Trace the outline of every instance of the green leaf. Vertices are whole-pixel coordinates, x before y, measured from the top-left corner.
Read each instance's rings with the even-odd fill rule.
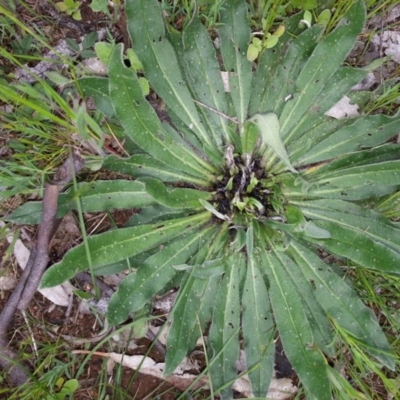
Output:
[[[288,142],[288,148],[289,154],[292,147],[296,152],[298,148],[297,140],[301,139],[309,140],[312,132],[312,141],[314,145],[322,141],[328,135],[323,129],[318,131],[316,135],[312,131],[320,122],[320,118],[323,122],[327,118],[324,114],[331,109],[333,105],[340,101],[351,89],[355,85],[364,79],[368,75],[366,70],[348,67],[341,67],[325,82],[322,90],[312,101],[299,124],[294,128],[295,130],[291,136],[290,145]]]
[[[56,71],[49,71],[45,73],[45,74],[48,79],[58,85],[67,85],[74,81],[73,80],[64,76],[58,72]]]
[[[211,350],[210,372],[213,383],[214,390],[217,390],[228,382],[235,379],[237,375],[235,365],[239,355],[240,306],[239,297],[239,287],[241,272],[244,267],[244,259],[242,254],[238,254],[235,258],[230,258],[231,264],[226,274],[222,277],[218,291],[214,308],[212,322],[209,335],[209,343]],[[222,391],[222,398],[231,398],[232,394],[229,388]]]
[[[171,313],[173,321],[168,333],[166,346],[167,350],[164,374],[165,376],[171,374],[177,367],[190,350],[189,345],[189,334],[196,329],[196,325],[198,324],[197,315],[201,307],[202,300],[210,280],[197,278],[189,276],[187,280],[183,285],[180,290]],[[200,327],[198,327],[198,336],[200,336]]]
[[[158,293],[178,272],[172,267],[178,263],[184,263],[198,250],[199,246],[204,246],[206,241],[213,237],[211,228],[209,228],[190,234],[183,238],[179,238],[175,241],[165,246],[139,266],[136,273],[130,274],[121,282],[117,291],[110,300],[108,311],[108,317],[110,324],[117,325],[125,321],[129,314],[140,309]]]
[[[298,93],[293,96],[293,99],[287,102],[280,118],[282,135],[288,143],[296,133],[296,128],[316,96],[321,93],[327,80],[335,73],[342,64],[345,58],[352,48],[357,37],[361,32],[363,28],[365,20],[365,3],[361,0],[356,0],[345,16],[339,23],[333,32],[327,35],[320,41],[310,57],[302,69],[296,80],[297,89]]]
[[[327,26],[331,19],[331,13],[330,9],[325,9],[318,15],[317,19],[317,23],[323,25],[323,26]]]
[[[279,37],[274,35],[272,35],[264,41],[263,45],[268,49],[275,47],[279,40]]]
[[[139,77],[139,82],[141,86],[142,90],[144,96],[148,96],[150,93],[150,88],[149,83],[147,79],[143,77]]]
[[[334,338],[333,337],[332,328],[325,312],[316,300],[313,290],[312,283],[303,277],[298,265],[285,255],[280,252],[275,252],[282,266],[284,266],[287,276],[290,276],[291,280],[297,291],[302,303],[303,309],[312,332],[313,338],[317,347],[332,358],[336,355],[333,347],[331,347]]]
[[[189,90],[179,68],[177,68],[178,62],[173,48],[167,39],[165,35],[164,23],[162,19],[161,9],[157,1],[153,0],[128,0],[126,3],[126,12],[128,20],[128,30],[130,34],[134,49],[143,65],[146,77],[154,89],[167,105],[195,134],[205,146],[212,147],[212,141],[207,131],[201,122],[191,95]]]
[[[375,115],[354,119],[349,124],[338,130],[333,132],[328,137],[317,144],[307,153],[299,161],[301,165],[309,164],[344,155],[350,152],[360,150],[364,148],[373,147],[383,143],[395,136],[398,132],[400,116],[390,117],[383,115]]]
[[[258,141],[260,134],[259,130],[255,124],[247,121],[244,125],[243,133],[241,137],[242,157],[245,157],[244,154],[248,154],[251,157],[255,151]]]
[[[192,276],[197,278],[208,279],[208,278],[222,275],[226,271],[227,265],[227,260],[221,257],[213,260],[207,260],[200,264],[186,264],[174,265],[174,269],[181,271],[186,271],[192,275]]]
[[[322,177],[326,174],[334,171],[345,170],[352,167],[373,164],[379,162],[394,160],[398,159],[399,149],[397,144],[390,143],[379,146],[373,148],[351,153],[322,164],[313,167],[308,170],[307,171],[306,179],[318,179],[318,177]]]
[[[319,242],[321,246],[334,254],[345,257],[365,267],[374,269],[389,273],[400,274],[400,230],[393,224],[375,212],[345,201],[324,199],[305,202],[301,204],[296,202],[301,208],[305,216],[310,219],[321,228],[330,232],[331,238]]]
[[[248,61],[252,61],[251,62],[256,60],[260,52],[258,48],[252,43],[250,43],[247,50],[247,54],[246,56]]]
[[[215,215],[215,216],[224,221],[229,221],[230,219],[231,218],[227,215],[225,215],[216,210],[214,206],[205,200],[200,200],[200,202],[207,211],[209,211]]]
[[[327,239],[331,237],[331,236],[330,232],[317,226],[311,221],[307,221],[305,225],[304,230],[305,234],[310,237],[320,239]]]
[[[317,1],[315,0],[291,0],[290,2],[293,7],[298,8],[305,10],[309,10],[317,7]]]
[[[387,161],[383,162],[340,169],[339,171],[333,171],[322,174],[313,182],[320,186],[320,191],[323,197],[324,188],[329,191],[330,186],[344,189],[350,188],[355,189],[376,184],[392,186],[396,185],[400,185],[400,161],[396,160],[397,161]]]
[[[298,265],[298,271],[302,273],[305,279],[312,283],[314,293],[319,303],[323,307],[330,318],[335,319],[337,323],[365,345],[367,350],[391,370],[395,370],[395,363],[393,358],[386,338],[376,318],[371,311],[362,302],[357,296],[355,292],[327,265],[308,249],[297,242],[293,241],[289,247],[290,253],[294,258]]]
[[[246,252],[249,257],[250,257],[253,255],[254,245],[254,228],[253,224],[250,224],[247,229],[246,234]]]
[[[84,213],[89,212],[108,211],[118,209],[128,209],[136,207],[143,207],[157,203],[146,191],[143,183],[137,181],[119,180],[113,181],[98,181],[90,183],[84,182],[78,184],[78,191],[76,192],[71,188],[68,192],[60,194],[58,200],[57,218],[61,218],[72,210],[77,209],[77,201],[81,201],[82,210]],[[26,224],[40,224],[42,216],[42,202],[27,202],[5,218],[8,220]]]
[[[289,170],[296,173],[296,171],[291,164],[288,155],[281,139],[279,121],[277,115],[273,113],[266,114],[257,114],[248,120],[255,124],[258,128],[260,132],[263,143],[271,149],[274,153],[286,166]]]
[[[117,45],[111,56],[109,64],[109,79],[110,95],[116,114],[121,122],[126,132],[140,147],[160,161],[170,164],[174,168],[180,169],[184,168],[188,173],[196,177],[207,178],[206,170],[212,170],[212,167],[195,154],[192,150],[184,146],[175,146],[173,140],[165,129],[163,129],[157,115],[143,95],[142,89],[135,72],[125,67],[122,58],[122,47]],[[204,184],[213,179],[208,175],[209,179]]]
[[[81,11],[79,10],[74,11],[72,14],[71,13],[73,19],[77,21],[81,21],[82,20]],[[82,56],[83,51],[81,54]]]
[[[239,123],[243,123],[247,119],[248,109],[251,93],[252,66],[251,62],[247,60],[246,53],[250,36],[250,29],[247,16],[247,8],[246,3],[240,0],[233,0],[224,3],[220,10],[220,22],[219,33],[221,41],[220,47],[225,69],[229,74],[229,85],[231,97]]]
[[[68,379],[64,384],[61,390],[62,393],[65,394],[65,395],[74,393],[79,387],[79,383],[77,379]]]
[[[115,46],[116,45],[112,43],[100,42],[96,42],[94,46],[95,51],[97,56],[103,64],[108,65],[109,60],[112,52]]]
[[[153,197],[155,201],[162,205],[172,208],[194,208],[201,207],[201,203],[200,200],[210,199],[211,195],[210,193],[188,188],[167,188],[162,181],[152,178],[142,178],[139,180],[145,184],[146,192]]]
[[[85,97],[91,97],[94,101],[97,108],[107,117],[112,118],[115,114],[115,113],[109,94],[109,82],[108,78],[92,77],[83,77],[79,79],[78,78],[77,83],[81,89]]]
[[[288,96],[292,96],[296,90],[294,77],[298,76],[301,69],[304,64],[310,56],[322,31],[320,27],[314,27],[302,33],[296,38],[298,24],[300,19],[299,14],[285,20],[284,24],[285,28],[285,33],[281,36],[279,41],[272,51],[265,51],[260,57],[257,68],[253,78],[251,91],[252,93],[249,108],[249,114],[253,115],[257,113],[274,112],[280,114],[281,109],[287,100]]]
[[[92,0],[90,4],[90,8],[95,12],[102,12],[109,16],[110,13],[108,7],[108,1],[102,0]]]
[[[247,272],[241,300],[243,310],[242,315],[242,328],[245,344],[245,348],[247,369],[251,369],[256,366],[249,374],[252,387],[253,396],[266,396],[273,375],[275,350],[274,339],[274,326],[267,289],[258,267],[260,264],[259,260],[252,256],[247,259]]]
[[[156,204],[156,205],[144,208],[141,212],[134,215],[129,220],[126,225],[129,226],[143,225],[146,224],[160,222],[173,219],[182,217],[188,214],[186,210],[174,209]]]
[[[127,56],[130,62],[132,67],[136,70],[143,70],[143,66],[137,55],[132,48],[128,48],[130,49],[127,49]]]
[[[63,12],[67,11],[68,7],[66,3],[65,5],[65,2],[59,2],[55,3],[55,7],[60,11]]]
[[[327,366],[326,362],[324,358],[315,346],[315,342],[310,325],[304,311],[303,304],[290,276],[287,272],[285,266],[285,261],[279,258],[279,252],[269,253],[263,251],[262,256],[262,261],[269,277],[270,287],[269,289],[270,299],[273,309],[276,322],[285,353],[295,370],[309,395],[318,393],[318,399],[322,399],[331,400],[331,395],[330,386],[326,370]]]
[[[310,11],[306,10],[303,15],[303,19],[302,22],[307,25],[308,28],[310,28],[312,23],[312,15]]]
[[[88,49],[93,46],[98,39],[97,31],[96,33],[95,31],[90,33],[85,36],[82,42],[82,48],[84,49]]]
[[[161,224],[138,226],[111,231],[87,238],[87,245],[90,250],[90,262],[87,258],[86,248],[84,244],[79,245],[68,252],[62,261],[50,267],[45,273],[41,282],[41,287],[52,287],[62,283],[73,277],[79,272],[89,269],[90,265],[95,266],[110,264],[141,253],[166,242],[190,230],[198,227],[205,223],[210,217],[210,213],[202,213],[191,216],[165,222]]]
[[[224,144],[229,143],[231,134],[228,125],[228,119],[222,115],[228,115],[228,107],[220,70],[220,66],[217,59],[215,49],[207,30],[201,22],[195,17],[183,32],[180,44],[180,55],[187,82],[195,98],[203,104],[218,112],[212,111],[200,105],[199,109],[212,134],[213,142],[220,147]]]
[[[105,158],[102,167],[112,171],[117,171],[121,173],[136,177],[148,176],[160,179],[165,182],[176,182],[189,181],[200,186],[203,181],[190,176],[183,171],[172,168],[171,166],[160,161],[147,154],[138,154],[128,158],[122,158],[112,155]]]

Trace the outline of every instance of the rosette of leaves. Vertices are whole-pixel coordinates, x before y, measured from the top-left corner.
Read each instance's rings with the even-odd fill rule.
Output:
[[[170,121],[161,120],[144,96],[136,72],[125,66],[122,46],[116,46],[110,56],[108,79],[92,78],[92,92],[105,114],[119,123],[135,150],[129,158],[106,157],[103,167],[133,176],[137,179],[80,184],[78,193],[67,193],[61,198],[62,214],[73,208],[75,199],[79,195],[83,210],[141,207],[125,227],[90,237],[86,243],[71,250],[44,274],[41,287],[52,287],[91,267],[97,275],[131,269],[110,302],[108,313],[109,323],[116,325],[151,302],[153,297],[175,287],[180,288],[169,321],[165,374],[172,373],[203,332],[207,335],[209,370],[214,390],[221,390],[223,398],[231,398],[230,388],[237,375],[235,366],[240,350],[244,350],[254,396],[265,396],[272,378],[274,363],[274,340],[279,336],[286,354],[310,398],[331,399],[328,359],[336,357],[332,324],[338,324],[386,368],[394,369],[389,344],[374,315],[356,296],[349,282],[343,279],[338,263],[350,261],[359,268],[367,268],[398,275],[400,262],[400,232],[398,226],[370,208],[376,198],[395,192],[400,184],[399,146],[387,141],[398,133],[399,117],[377,115],[337,120],[323,114],[368,74],[368,70],[342,66],[365,22],[364,1],[356,0],[345,16],[331,33],[323,35],[323,27],[317,24],[306,30],[299,29],[300,15],[286,19],[284,33],[275,47],[261,56],[257,66],[247,60],[246,51],[251,37],[245,0],[230,0],[221,8],[219,29],[220,47],[216,49],[206,29],[195,17],[182,33],[168,33],[157,0],[126,0],[126,8],[129,34],[150,85],[164,101]],[[321,258],[321,250],[335,256],[336,263],[327,264]],[[221,71],[227,72],[229,87],[222,82]]]

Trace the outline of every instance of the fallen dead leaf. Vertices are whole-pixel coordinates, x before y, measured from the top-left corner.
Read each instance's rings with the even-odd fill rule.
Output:
[[[353,117],[358,116],[360,115],[358,111],[359,106],[350,104],[350,98],[346,96],[345,96],[329,110],[325,113],[325,115],[330,116],[336,119],[340,119]]]

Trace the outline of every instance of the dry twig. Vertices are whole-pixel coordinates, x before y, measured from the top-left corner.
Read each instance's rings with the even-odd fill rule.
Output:
[[[56,219],[57,205],[58,195],[73,178],[75,174],[79,172],[83,166],[83,161],[77,153],[71,155],[57,171],[53,180],[45,186],[43,202],[43,212],[42,221],[38,229],[37,240],[31,252],[28,262],[19,282],[12,293],[0,314],[0,367],[7,371],[13,384],[17,386],[21,385],[28,380],[27,368],[22,367],[18,362],[18,355],[13,350],[8,348],[8,343],[7,334],[16,311],[26,309],[37,290],[42,276],[47,266],[49,259],[49,247],[50,241],[58,226],[61,221]]]

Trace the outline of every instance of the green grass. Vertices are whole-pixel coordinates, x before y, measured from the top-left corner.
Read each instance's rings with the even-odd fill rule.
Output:
[[[12,114],[0,108],[0,138],[8,149],[7,158],[0,157],[0,187],[8,188],[0,193],[0,199],[20,195],[40,195],[45,182],[68,155],[74,143],[72,134],[78,131],[85,140],[94,139],[100,149],[103,138],[101,132],[100,121],[96,121],[69,96],[60,92],[52,82],[40,81],[33,86],[16,82],[12,73],[13,68],[28,61],[37,62],[42,59],[40,52],[49,47],[53,39],[36,27],[29,27],[12,15],[14,3],[10,0],[10,11],[0,5],[0,106],[8,105],[14,108]],[[378,363],[370,359],[354,339],[338,327],[336,333],[342,342],[331,378],[337,391],[337,399],[378,399],[381,391],[395,395],[400,389],[399,377],[385,372]],[[0,389],[0,395],[7,393],[9,399],[31,399],[44,398],[47,394],[60,388],[60,377],[66,381],[75,377],[83,357],[74,356],[63,343],[58,341],[39,341],[39,356],[36,360],[35,379],[26,388],[12,389]],[[398,336],[400,321],[398,310],[400,306],[400,279],[352,267],[349,270],[357,283],[356,290],[362,298],[377,314],[385,331],[390,339],[400,366],[400,343]],[[172,29],[182,29],[197,11],[210,30],[218,24],[219,7],[223,6],[224,0],[213,1],[209,0],[163,0],[162,5]],[[294,12],[293,8],[288,7],[288,1],[260,1],[249,1],[249,12],[254,30],[258,30],[265,26],[268,31],[272,31],[288,13]],[[363,112],[369,113],[382,112],[392,114],[399,110],[400,84],[390,85],[383,83],[381,87],[367,103]],[[397,222],[400,218],[400,192],[378,203],[377,209]],[[393,0],[366,0],[369,18],[384,13],[397,2]],[[344,0],[335,0],[335,11],[328,26],[329,31],[345,13],[351,2]],[[99,380],[99,398],[106,398],[107,376],[105,362]],[[68,72],[73,80],[77,74],[74,65],[69,62]],[[121,377],[121,367],[116,369],[116,387]],[[126,393],[116,391],[116,399],[123,399]],[[4,374],[0,374],[0,388],[5,379]],[[189,390],[179,398],[191,395]],[[346,373],[347,379],[343,378],[342,371]]]

